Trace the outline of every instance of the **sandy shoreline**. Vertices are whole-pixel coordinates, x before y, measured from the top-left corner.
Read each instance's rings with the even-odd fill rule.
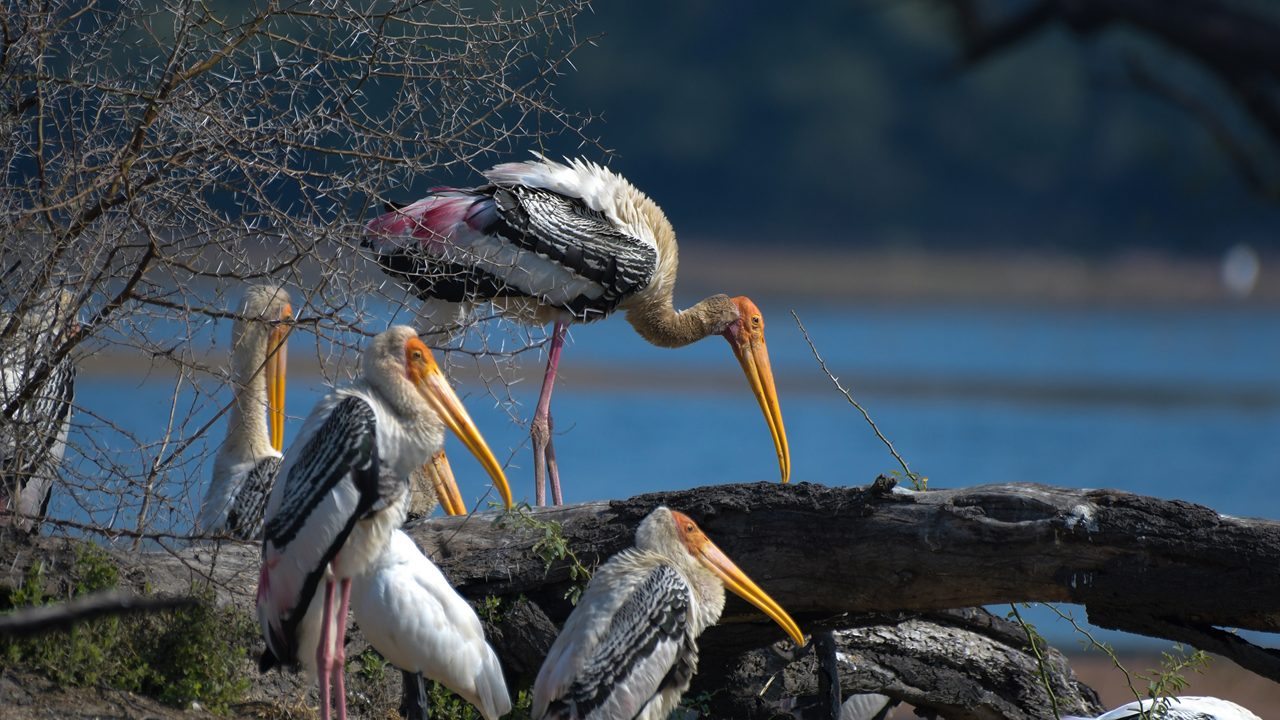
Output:
[[[1164,304],[1238,302],[1222,285],[1220,260],[1179,257],[1150,252],[1130,251],[1103,258],[1086,258],[1063,254],[989,250],[954,252],[908,250],[799,247],[739,247],[711,242],[690,242],[680,247],[680,290],[810,299],[904,302],[1004,302]],[[1243,302],[1280,305],[1280,256],[1263,254],[1254,292]]]

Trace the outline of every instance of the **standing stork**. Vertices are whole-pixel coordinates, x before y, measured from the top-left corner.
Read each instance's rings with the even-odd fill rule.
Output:
[[[689,686],[698,661],[696,638],[719,619],[724,607],[726,586],[777,622],[798,645],[805,644],[802,633],[790,616],[711,542],[687,515],[659,506],[637,528],[635,546],[616,554],[596,572],[548,654],[534,683],[532,719],[539,720],[666,720]]]
[[[338,697],[338,718],[345,718],[344,637],[352,577],[363,572],[382,551],[405,517],[410,475],[442,447],[446,426],[456,434],[485,467],[510,508],[511,494],[502,470],[428,350],[411,327],[394,326],[373,339],[362,357],[362,377],[349,386],[332,389],[313,409],[294,444],[286,454],[267,507],[257,605],[267,647],[259,664],[264,671],[278,664],[297,665],[307,611],[313,600],[322,602],[316,653],[322,720],[329,720],[331,679]]]
[[[554,504],[562,501],[553,445],[550,401],[568,323],[593,322],[621,308],[636,331],[653,345],[678,348],[715,334],[727,339],[769,424],[784,484],[790,476],[789,451],[764,338],[764,321],[749,298],[714,295],[685,310],[674,309],[673,294],[677,271],[677,247],[674,230],[659,206],[624,178],[584,159],[562,164],[540,157],[533,162],[501,164],[484,174],[490,184],[470,189],[438,188],[425,198],[371,220],[366,227],[366,245],[372,248],[385,272],[406,281],[422,299],[458,303],[489,301],[510,316],[530,324],[554,323],[543,384],[531,426],[537,503],[545,505],[545,482],[549,471]]]
[[[262,534],[263,514],[282,458],[288,322],[292,315],[289,294],[278,285],[252,286],[246,290],[239,316],[232,326],[232,377],[234,396],[227,423],[227,435],[215,458],[213,475],[198,517],[198,528],[202,534],[225,534],[244,540],[259,538]]]
[[[1261,720],[1261,718],[1245,708],[1233,702],[1212,697],[1185,696],[1169,698],[1149,699],[1132,702],[1093,718],[1065,717],[1061,720],[1137,720],[1148,717],[1157,717],[1166,720]]]
[[[35,532],[47,511],[59,467],[65,454],[74,395],[75,365],[69,356],[63,357],[33,391],[26,386],[45,368],[55,350],[79,330],[75,317],[75,296],[67,290],[60,290],[26,312],[18,330],[0,351],[0,407],[8,411],[11,404],[20,403],[8,419],[0,418],[0,517],[12,513],[16,518],[0,518],[0,525],[10,521],[14,526]],[[0,315],[0,328],[7,326],[12,318]]]

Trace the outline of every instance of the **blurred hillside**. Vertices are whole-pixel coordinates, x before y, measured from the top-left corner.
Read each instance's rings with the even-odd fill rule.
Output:
[[[787,3],[648,2],[599,4],[579,21],[580,35],[601,34],[597,43],[573,56],[577,70],[562,77],[558,97],[567,108],[601,115],[587,131],[618,156],[611,163],[664,206],[682,236],[737,242],[957,249],[987,247],[1096,253],[1139,247],[1212,255],[1242,241],[1264,250],[1280,247],[1280,202],[1252,196],[1203,125],[1165,100],[1135,88],[1126,71],[1126,57],[1136,57],[1217,107],[1259,154],[1270,150],[1212,77],[1185,57],[1123,28],[1107,29],[1087,41],[1056,27],[970,70],[958,67],[959,47],[949,31],[950,14],[929,0]],[[602,156],[600,151],[563,136],[547,146],[555,154]],[[1249,2],[1249,6],[1280,17],[1275,6]],[[443,180],[422,178],[416,191]],[[474,175],[447,180],[474,184]]]

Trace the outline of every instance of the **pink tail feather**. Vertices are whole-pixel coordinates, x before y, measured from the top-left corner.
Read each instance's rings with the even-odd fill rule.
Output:
[[[402,208],[383,214],[367,223],[365,230],[373,248],[379,252],[386,252],[404,244],[405,239],[412,238],[427,244],[444,244],[459,225],[465,221],[468,211],[476,200],[476,196],[465,191],[443,188],[430,195]]]

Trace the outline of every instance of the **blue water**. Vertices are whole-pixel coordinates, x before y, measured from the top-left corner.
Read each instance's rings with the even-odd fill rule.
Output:
[[[934,488],[1025,480],[1071,487],[1107,487],[1198,502],[1230,514],[1280,518],[1280,494],[1269,491],[1280,481],[1280,312],[1244,306],[1157,308],[1075,307],[998,308],[989,306],[919,305],[846,309],[800,308],[798,312],[830,368],[852,391],[915,471],[928,475]],[[577,502],[725,482],[776,480],[779,472],[766,425],[724,340],[711,338],[679,351],[650,347],[620,319],[573,329],[553,404],[566,502]],[[793,480],[860,485],[898,467],[858,413],[828,384],[784,304],[774,301],[767,312],[767,337],[793,457]],[[99,379],[82,372],[76,392],[83,422],[92,414],[117,422],[122,433],[94,433],[94,445],[138,473],[109,481],[122,495],[61,497],[53,510],[63,516],[131,526],[136,520],[140,479],[154,456],[170,411],[172,382],[139,374]],[[516,405],[496,398],[480,385],[461,387],[471,413],[500,460],[510,459],[509,474],[518,497],[533,498],[527,431],[511,417],[527,420],[539,390],[536,379],[511,389]],[[175,417],[186,421],[176,436],[190,435],[230,398],[226,389],[209,382],[181,389]],[[204,490],[161,479],[155,485],[170,501],[153,503],[151,514],[160,526],[184,532]],[[289,385],[288,443],[323,387],[321,379],[293,373]],[[481,471],[454,440],[449,448],[464,494],[473,505],[485,503]],[[192,459],[173,476],[207,478],[207,463],[224,430],[220,421],[188,452]],[[575,381],[575,368],[601,368],[619,378],[617,387]],[[1053,641],[1062,639],[1043,613],[1031,615]],[[73,458],[77,474],[96,476],[88,458]],[[671,380],[662,384],[629,380],[638,372]],[[528,352],[519,361],[540,371],[542,357]]]

